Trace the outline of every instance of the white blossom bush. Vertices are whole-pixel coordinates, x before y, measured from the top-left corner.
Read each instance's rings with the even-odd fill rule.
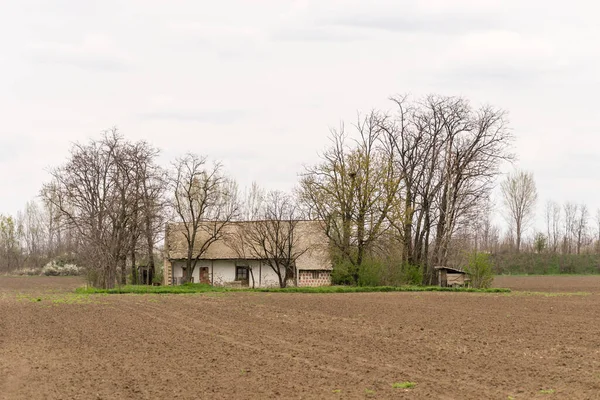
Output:
[[[80,275],[82,272],[81,268],[74,264],[68,263],[63,264],[55,261],[51,261],[42,268],[41,275],[50,276],[73,276]]]

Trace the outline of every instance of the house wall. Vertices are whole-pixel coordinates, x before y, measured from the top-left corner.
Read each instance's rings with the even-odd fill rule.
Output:
[[[172,283],[172,265],[170,261],[166,258],[164,259],[163,268],[163,285],[171,285]]]
[[[246,265],[250,267],[254,276],[255,287],[279,287],[279,281],[277,275],[271,267],[259,261],[253,260],[241,262],[234,260],[199,260],[193,274],[194,282],[199,282],[200,267],[208,267],[209,274],[209,278],[212,284],[216,286],[221,286],[235,281],[236,265]],[[172,265],[174,277],[179,278],[183,277],[183,267],[186,261],[174,261]],[[249,286],[252,287],[252,275],[249,273]]]
[[[322,286],[326,286],[331,285],[331,271],[325,270],[300,270],[298,274],[298,286],[309,286],[313,287]]]

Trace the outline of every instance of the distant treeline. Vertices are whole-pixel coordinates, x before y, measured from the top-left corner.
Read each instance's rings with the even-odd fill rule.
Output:
[[[493,254],[494,268],[496,274],[538,274],[542,275],[553,274],[600,274],[600,255],[594,254],[561,254],[543,253],[539,254],[535,253],[520,253],[505,252]]]

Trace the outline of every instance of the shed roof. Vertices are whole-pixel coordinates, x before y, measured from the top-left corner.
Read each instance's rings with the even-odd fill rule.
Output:
[[[332,270],[332,264],[328,244],[328,239],[322,227],[321,221],[296,221],[296,233],[298,240],[296,244],[301,250],[308,249],[296,261],[297,268],[304,270]],[[201,259],[210,260],[258,259],[248,255],[240,255],[240,235],[244,227],[257,222],[249,221],[235,221],[223,227],[223,238],[212,243]],[[166,227],[165,242],[166,258],[173,260],[187,259],[187,245],[184,233],[185,229],[183,223],[168,223]],[[198,254],[200,246],[206,241],[209,236],[207,229],[199,229],[194,250],[194,256]],[[210,222],[206,222],[205,227],[209,226]]]
[[[451,272],[464,274],[468,274],[466,271],[456,268],[444,266],[435,266],[434,269],[437,270],[446,270]]]

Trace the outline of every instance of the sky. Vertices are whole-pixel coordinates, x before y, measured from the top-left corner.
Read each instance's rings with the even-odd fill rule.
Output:
[[[361,0],[254,0],[250,1],[68,0],[0,0],[0,213],[14,214],[38,194],[42,184],[49,179],[48,170],[63,163],[72,143],[98,138],[102,131],[115,126],[130,140],[144,139],[160,149],[163,165],[188,151],[219,159],[242,187],[256,181],[267,189],[291,190],[303,165],[318,162],[318,153],[328,145],[329,128],[354,121],[358,112],[393,109],[388,97],[404,93],[417,97],[433,93],[468,98],[473,105],[490,104],[508,111],[518,162],[503,167],[504,172],[514,167],[533,172],[538,187],[538,223],[541,229],[545,201],[586,203],[593,212],[600,206],[600,79],[600,4],[592,1],[514,0]]]

